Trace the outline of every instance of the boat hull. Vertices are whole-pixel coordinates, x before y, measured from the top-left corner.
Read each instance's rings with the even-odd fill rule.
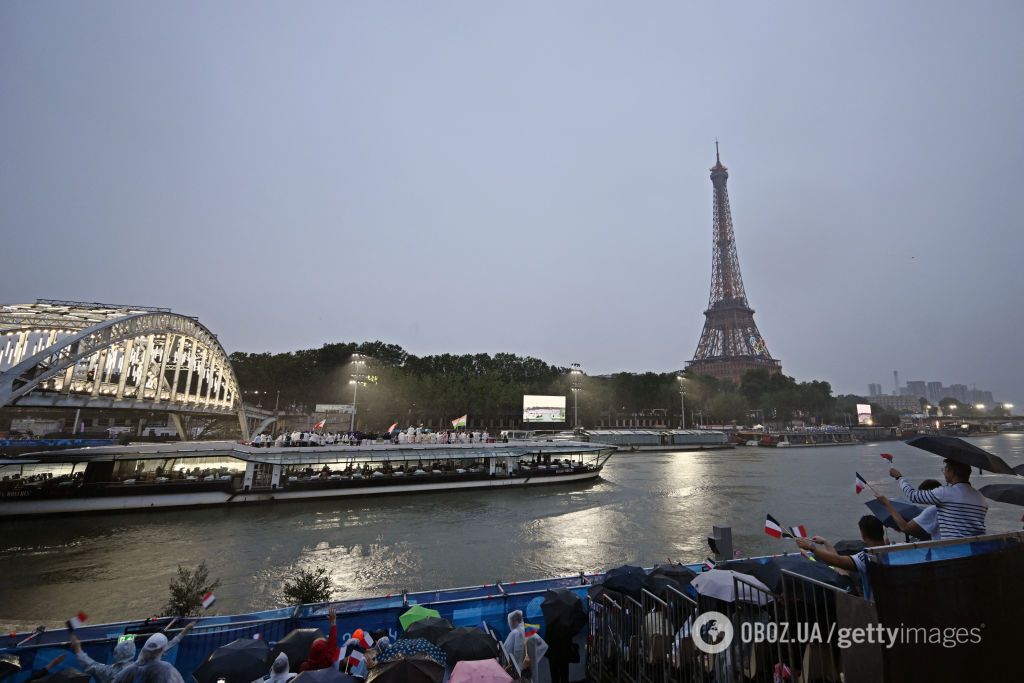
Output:
[[[601,467],[583,472],[572,472],[563,474],[531,475],[456,481],[433,482],[429,481],[418,482],[410,475],[402,484],[391,484],[299,490],[284,488],[268,491],[233,492],[225,490],[147,495],[76,497],[48,499],[11,499],[0,501],[0,518],[77,513],[186,508],[253,503],[265,503],[419,493],[563,484],[592,480],[600,477]]]

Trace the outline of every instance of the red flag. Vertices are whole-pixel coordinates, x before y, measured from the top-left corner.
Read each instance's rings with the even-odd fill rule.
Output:
[[[326,419],[326,418],[314,424],[313,429],[315,431],[319,431],[323,429],[325,425]]]
[[[87,619],[87,615],[83,612],[79,611],[78,613],[66,621],[67,628],[72,631],[83,626]]]
[[[880,457],[890,462],[891,464],[893,461],[893,455],[889,453],[882,453],[881,452]]]

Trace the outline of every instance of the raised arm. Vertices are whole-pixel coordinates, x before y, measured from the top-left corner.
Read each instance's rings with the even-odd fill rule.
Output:
[[[924,531],[916,522],[912,520],[908,522],[897,510],[892,504],[887,497],[879,494],[875,496],[885,507],[900,530],[904,533],[919,537]]]
[[[852,558],[848,556],[838,554],[830,543],[820,536],[816,536],[811,539],[801,538],[794,539],[801,549],[813,552],[815,557],[819,560],[824,562],[828,565],[850,571],[856,570],[856,565]]]
[[[904,479],[900,471],[895,468],[891,468],[889,474],[896,479],[905,497],[910,501],[916,503],[930,505],[938,505],[942,502],[942,498],[938,494],[942,489],[934,489],[930,491],[921,491],[915,490],[911,484]]]

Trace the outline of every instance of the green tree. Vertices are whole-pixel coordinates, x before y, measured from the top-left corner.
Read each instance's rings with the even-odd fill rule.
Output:
[[[168,602],[164,609],[165,614],[182,617],[198,615],[202,606],[202,598],[206,593],[214,591],[221,583],[220,579],[210,580],[208,568],[204,560],[193,571],[178,565],[177,570],[177,576],[169,585],[169,591]]]
[[[318,566],[311,570],[300,568],[293,577],[285,582],[283,589],[284,596],[293,604],[321,603],[330,601],[333,594],[333,584],[326,567]]]

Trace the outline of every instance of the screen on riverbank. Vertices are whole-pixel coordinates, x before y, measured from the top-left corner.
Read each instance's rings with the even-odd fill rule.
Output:
[[[565,422],[566,416],[566,398],[561,396],[524,395],[523,402],[523,423],[548,423]]]
[[[863,425],[870,425],[872,422],[872,413],[870,404],[857,404],[856,406],[858,417],[858,424]]]

